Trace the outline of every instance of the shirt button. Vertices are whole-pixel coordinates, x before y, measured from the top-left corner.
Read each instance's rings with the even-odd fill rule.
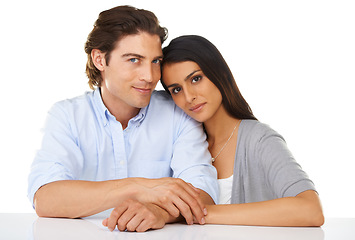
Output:
[[[120,165],[124,165],[125,163],[122,159],[120,162]]]

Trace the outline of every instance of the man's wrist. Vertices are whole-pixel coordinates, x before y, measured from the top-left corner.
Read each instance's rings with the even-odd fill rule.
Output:
[[[128,178],[124,178],[126,179],[110,180],[111,184],[110,193],[107,199],[113,206],[111,207],[115,207],[119,204],[129,199],[136,199],[137,195],[138,195],[139,191],[138,185],[133,181],[135,180]]]

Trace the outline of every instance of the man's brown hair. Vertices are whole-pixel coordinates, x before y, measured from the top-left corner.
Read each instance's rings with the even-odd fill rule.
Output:
[[[88,84],[92,90],[95,86],[100,87],[103,79],[102,78],[101,73],[95,66],[91,57],[91,53],[93,49],[97,49],[106,54],[105,55],[106,64],[109,65],[110,54],[115,47],[117,42],[121,40],[124,36],[137,34],[141,31],[154,35],[158,35],[162,43],[167,39],[167,29],[160,26],[157,18],[153,13],[149,11],[128,6],[120,6],[101,12],[94,25],[94,28],[88,36],[85,46],[85,50],[88,58],[86,66],[86,73],[89,79]]]

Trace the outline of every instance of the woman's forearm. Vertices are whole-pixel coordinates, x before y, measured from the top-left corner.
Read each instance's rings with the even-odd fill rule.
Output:
[[[306,191],[295,197],[282,198],[268,201],[242,204],[214,205],[207,207],[208,213],[206,217],[206,223],[217,224],[245,225],[264,226],[321,226],[324,222],[324,218],[320,202],[317,194],[313,191]]]

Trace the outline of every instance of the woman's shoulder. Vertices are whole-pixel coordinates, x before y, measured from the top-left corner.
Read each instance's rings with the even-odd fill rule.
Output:
[[[261,122],[257,120],[242,120],[242,121],[239,128],[239,135],[241,139],[243,139],[254,142],[259,142],[263,139],[272,136],[282,137],[280,135],[267,124]]]
[[[247,133],[262,134],[269,131],[274,131],[269,125],[256,120],[244,119],[246,120],[242,120],[239,128],[241,131],[245,131]]]

